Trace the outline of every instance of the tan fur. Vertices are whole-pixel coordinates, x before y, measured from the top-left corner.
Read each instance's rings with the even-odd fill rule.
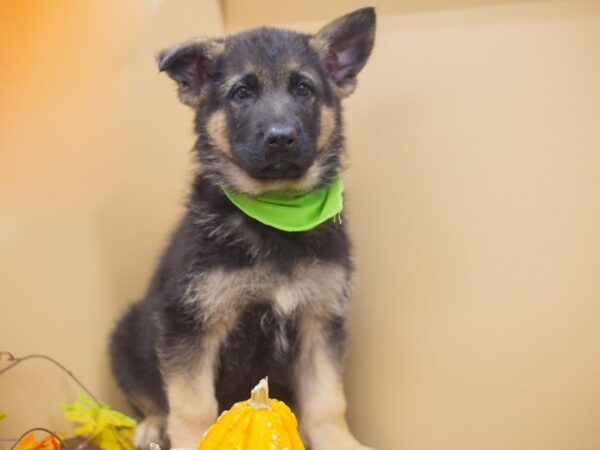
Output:
[[[325,39],[322,32],[319,33],[311,37],[308,42],[309,46],[322,58],[326,57],[329,51],[329,44],[327,39]]]
[[[349,96],[355,91],[356,87],[356,82],[355,80],[351,82],[348,82],[342,86],[335,85],[337,90],[339,98],[345,98]]]
[[[214,390],[214,380],[220,347],[235,324],[239,313],[239,304],[242,292],[233,281],[228,271],[216,270],[198,277],[187,292],[185,306],[198,312],[206,328],[201,347],[196,354],[199,359],[191,370],[188,366],[184,372],[166,373],[165,381],[170,411],[168,419],[168,431],[172,448],[195,448],[204,433],[217,417],[218,405]]]
[[[340,266],[335,264],[313,263],[314,264],[301,265],[295,269],[292,275],[282,280],[277,280],[274,296],[277,307],[282,315],[290,315],[299,307],[309,311],[311,315],[323,318],[329,318],[342,315],[344,311],[346,299],[346,294],[349,289],[349,274]]]
[[[259,65],[247,64],[243,70],[244,75],[251,74],[256,76],[259,84],[263,90],[267,91],[274,86],[275,86],[276,80],[273,80],[271,71],[267,70],[263,67]]]
[[[317,141],[317,152],[323,149],[329,141],[333,132],[335,128],[335,114],[333,109],[327,106],[323,105],[320,112],[320,130],[319,135]]]
[[[206,42],[207,50],[207,55],[211,60],[215,60],[222,56],[226,49],[225,40],[222,38],[211,38]]]
[[[227,122],[224,110],[218,110],[210,116],[207,122],[206,128],[208,136],[215,147],[221,152],[231,157],[232,155],[231,147],[229,141],[227,131]]]
[[[235,75],[225,80],[220,84],[219,88],[220,92],[223,97],[227,97],[227,96],[236,84],[237,83],[243,78],[243,75]]]
[[[178,97],[181,102],[186,105],[194,109],[198,107],[202,100],[202,91],[201,93],[197,95],[193,95],[186,92],[181,90],[178,90]]]
[[[256,196],[267,192],[280,191],[288,191],[307,192],[314,188],[320,180],[323,169],[317,159],[300,179],[275,180],[271,181],[264,180],[260,180],[253,178],[233,163],[228,161],[223,170],[229,185],[239,192],[251,196]]]
[[[299,61],[293,60],[289,60],[285,66],[285,70],[281,72],[285,77],[283,81],[287,82],[289,78],[293,73],[297,73],[301,76],[308,79],[313,85],[320,85],[320,76],[315,72],[314,68],[307,65],[302,66]]]
[[[370,450],[359,444],[349,431],[345,416],[346,412],[346,403],[340,371],[332,356],[327,351],[328,346],[326,342],[327,338],[323,321],[318,318],[304,315],[300,325],[300,343],[301,352],[296,369],[296,378],[298,402],[302,433],[306,441],[310,443],[312,450]]]
[[[156,443],[161,442],[163,429],[165,425],[165,416],[161,416],[151,415],[146,417],[135,427],[132,438],[132,442],[136,448],[148,448],[152,442]]]
[[[214,376],[219,349],[229,329],[215,329],[203,337],[203,346],[197,353],[200,359],[192,370],[187,370],[181,373],[168,374],[165,379],[166,388],[170,411],[167,426],[172,448],[195,448],[205,432],[216,419],[218,412],[218,406],[214,390]]]
[[[231,270],[218,269],[201,275],[195,281],[192,290],[187,294],[186,304],[196,309],[204,322],[215,328],[230,329],[233,325],[241,308],[256,300],[272,299],[278,313],[284,316],[289,316],[298,308],[309,309],[312,316],[325,317],[338,316],[343,314],[350,281],[348,273],[342,266],[331,263],[316,262],[311,264],[299,264],[290,275],[278,275],[269,266],[257,266],[251,269]]]
[[[255,301],[272,300],[276,314],[282,317],[290,317],[298,310],[309,311],[311,316],[325,319],[343,315],[346,305],[350,282],[349,273],[341,266],[334,263],[315,263],[298,265],[290,275],[277,275],[271,267],[259,265],[251,269],[231,270],[217,270],[203,274],[196,279],[191,290],[187,293],[186,307],[198,313],[200,320],[224,334],[233,328],[241,311]],[[277,337],[282,351],[287,346],[285,334],[281,332]]]
[[[286,74],[288,74],[294,72],[298,72],[300,69],[300,65],[298,61],[294,60],[289,60],[285,65],[285,70]]]

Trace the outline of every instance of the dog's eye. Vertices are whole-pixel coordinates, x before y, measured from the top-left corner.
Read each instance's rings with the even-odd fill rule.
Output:
[[[307,96],[311,94],[312,90],[309,84],[303,81],[302,81],[295,85],[295,91],[296,95],[303,96]]]
[[[248,86],[242,85],[244,86],[240,86],[234,91],[233,96],[236,99],[241,100],[249,98],[252,96],[252,91]]]

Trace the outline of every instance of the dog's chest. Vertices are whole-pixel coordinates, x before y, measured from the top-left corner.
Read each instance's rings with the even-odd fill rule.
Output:
[[[342,314],[348,289],[348,274],[341,265],[316,263],[297,267],[286,275],[267,267],[258,267],[234,271],[216,271],[202,276],[202,284],[198,286],[200,295],[197,300],[199,309],[204,318],[221,338],[219,365],[216,387],[216,392],[221,408],[226,408],[243,397],[241,393],[251,389],[251,382],[268,375],[275,395],[290,402],[295,401],[291,391],[293,362],[303,337],[299,322],[303,316],[312,321],[327,321]]]
[[[282,274],[272,267],[260,266],[238,270],[218,269],[202,273],[196,277],[186,301],[193,303],[199,313],[206,322],[227,320],[230,316],[238,316],[244,309],[257,303],[269,303],[278,316],[288,316],[299,311],[306,312],[319,316],[329,316],[342,314],[347,295],[349,280],[348,272],[340,264],[314,262],[310,264],[298,264],[291,272]]]

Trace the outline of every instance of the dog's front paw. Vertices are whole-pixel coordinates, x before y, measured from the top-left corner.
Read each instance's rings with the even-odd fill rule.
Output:
[[[148,416],[135,427],[132,438],[133,445],[140,450],[147,450],[150,446],[151,442],[152,443],[165,447],[168,441],[165,438],[165,431],[166,421],[164,417],[160,416]]]

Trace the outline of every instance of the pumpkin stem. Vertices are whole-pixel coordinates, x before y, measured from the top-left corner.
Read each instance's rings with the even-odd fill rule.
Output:
[[[271,409],[271,405],[269,395],[268,377],[263,379],[252,389],[251,393],[251,397],[249,401],[251,406],[258,410],[264,409],[269,410]]]

